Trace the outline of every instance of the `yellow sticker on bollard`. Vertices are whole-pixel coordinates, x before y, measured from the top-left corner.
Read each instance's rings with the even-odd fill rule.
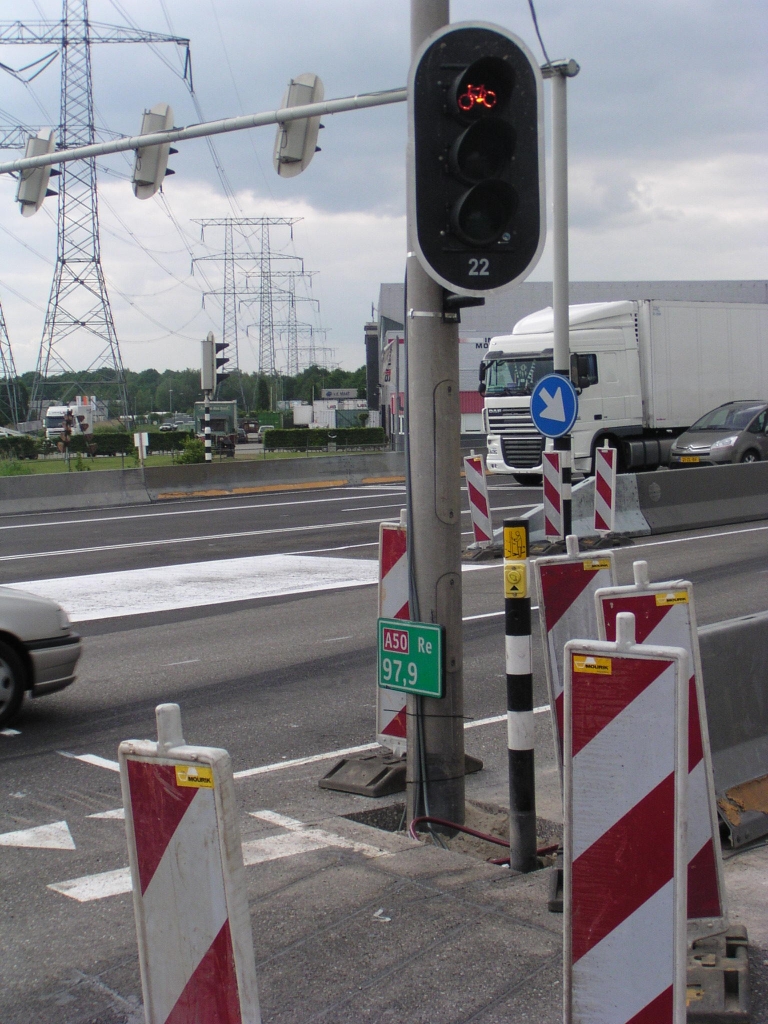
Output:
[[[504,526],[503,530],[504,550],[504,559],[518,559],[527,557],[526,531],[524,526]]]
[[[214,782],[212,769],[210,766],[198,765],[175,765],[176,784],[180,787],[203,788],[214,789]]]
[[[504,585],[505,597],[510,598],[524,598],[528,596],[527,583],[527,567],[525,562],[504,562]]]
[[[610,658],[579,655],[573,655],[573,672],[586,673],[605,675],[612,675],[612,659]]]
[[[689,600],[687,591],[676,591],[672,592],[657,593],[655,596],[655,602],[657,607],[669,606],[679,604],[688,603]]]

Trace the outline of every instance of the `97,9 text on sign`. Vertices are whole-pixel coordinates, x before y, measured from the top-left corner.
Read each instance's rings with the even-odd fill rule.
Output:
[[[402,620],[378,619],[378,686],[433,698],[441,698],[443,694],[443,626]]]

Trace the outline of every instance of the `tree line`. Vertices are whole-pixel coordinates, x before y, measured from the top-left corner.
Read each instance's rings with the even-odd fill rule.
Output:
[[[329,369],[313,365],[296,376],[278,375],[272,378],[260,373],[235,372],[219,385],[217,400],[235,400],[244,415],[276,409],[278,401],[300,401],[310,402],[319,397],[321,388],[356,388],[359,398],[366,398],[366,368],[362,365],[358,370]],[[178,371],[149,369],[138,372],[125,370],[126,387],[129,406],[128,415],[145,417],[153,413],[192,413],[194,403],[202,398],[199,369],[192,368]],[[44,398],[63,405],[77,394],[93,395],[109,404],[110,415],[115,418],[123,413],[118,385],[105,380],[105,370],[95,372],[66,373],[48,378],[44,392]],[[30,371],[15,378],[21,414],[26,418],[35,373]],[[0,425],[8,424],[9,419],[5,401],[5,381],[0,381]]]

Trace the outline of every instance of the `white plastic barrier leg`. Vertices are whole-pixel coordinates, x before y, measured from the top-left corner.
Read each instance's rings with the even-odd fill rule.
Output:
[[[187,746],[183,740],[179,705],[166,704],[156,707],[158,741],[123,741],[118,750],[126,821],[145,1015],[148,1024],[260,1024],[255,964],[231,764],[228,753],[224,749]]]
[[[599,634],[600,639],[615,640],[617,614],[630,611],[635,616],[637,642],[644,644],[681,647],[688,652],[690,669],[689,701],[688,860],[688,918],[698,926],[689,925],[690,938],[714,934],[727,928],[721,852],[707,718],[692,585],[685,581],[649,583],[647,562],[634,562],[634,585],[600,589],[595,596]]]
[[[686,832],[688,655],[684,649],[635,645],[633,615],[623,612],[617,619],[617,643],[573,640],[565,648],[564,731],[564,1019],[567,1024],[638,1024],[686,1024],[686,897],[687,877]]]

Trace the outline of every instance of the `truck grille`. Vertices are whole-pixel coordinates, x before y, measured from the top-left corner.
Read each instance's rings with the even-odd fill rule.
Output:
[[[538,435],[534,437],[510,436],[502,436],[502,450],[505,463],[512,468],[531,468],[539,466],[542,462],[543,438]]]
[[[528,409],[505,408],[491,408],[487,410],[490,432],[501,436],[502,450],[505,463],[512,468],[532,468],[540,465],[542,460],[543,439],[535,429]]]
[[[512,408],[491,408],[487,409],[490,432],[498,434],[517,434],[522,433],[530,436],[534,430],[529,410]]]

